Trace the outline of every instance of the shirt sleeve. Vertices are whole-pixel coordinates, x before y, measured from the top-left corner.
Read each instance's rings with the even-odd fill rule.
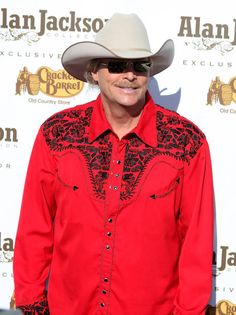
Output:
[[[183,184],[180,214],[179,220],[180,228],[180,233],[182,241],[182,249],[179,264],[179,286],[177,295],[175,301],[175,308],[174,315],[201,315],[205,314],[211,293],[212,279],[212,257],[213,249],[214,205],[213,186],[211,162],[209,148],[205,138],[201,147],[190,163],[186,165],[184,172],[184,180]]]
[[[26,314],[49,314],[46,293],[46,283],[49,273],[52,255],[53,245],[53,221],[56,210],[56,205],[54,197],[55,169],[53,158],[46,144],[45,139],[40,128],[34,144],[29,163],[26,177],[18,226],[15,245],[13,265],[15,288],[16,307],[21,309]]]

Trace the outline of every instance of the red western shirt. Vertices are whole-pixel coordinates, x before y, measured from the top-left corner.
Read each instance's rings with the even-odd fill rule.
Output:
[[[57,113],[43,123],[36,138],[28,168],[16,241],[14,260],[14,273],[16,304],[27,314],[76,315],[204,315],[211,291],[211,273],[213,225],[213,193],[210,157],[206,138],[196,125],[176,113],[156,105],[147,93],[147,101],[138,124],[134,129],[120,140],[114,133],[105,116],[100,96],[95,101]]]

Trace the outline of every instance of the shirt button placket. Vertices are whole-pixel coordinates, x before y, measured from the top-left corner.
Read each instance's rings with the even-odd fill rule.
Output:
[[[103,273],[103,279],[100,294],[100,301],[99,308],[102,314],[107,314],[108,311],[107,308],[109,304],[109,300],[111,281],[112,259],[113,259],[114,243],[115,230],[116,218],[119,208],[120,191],[121,183],[121,178],[122,170],[123,166],[122,159],[116,158],[112,160],[109,177],[107,182],[108,186],[108,191],[106,195],[106,202],[108,206],[106,213],[107,216],[105,226],[104,237],[103,262],[103,267],[102,265]]]
[[[103,261],[103,279],[100,294],[100,298],[99,307],[101,312],[98,314],[107,314],[107,309],[109,302],[109,291],[111,279],[111,273],[110,275],[112,262],[113,244],[114,224],[115,218],[111,217],[108,217],[106,221],[106,227],[104,236],[105,240],[104,246]]]

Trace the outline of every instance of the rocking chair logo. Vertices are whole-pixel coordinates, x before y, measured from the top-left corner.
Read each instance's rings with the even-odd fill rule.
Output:
[[[181,16],[181,21],[179,31],[177,35],[180,37],[185,37],[192,40],[186,41],[185,44],[198,50],[203,50],[207,51],[215,49],[223,55],[233,50],[236,43],[236,19],[233,19],[232,25],[226,24],[216,23],[215,25],[209,22],[202,21],[201,17]]]
[[[212,105],[218,103],[221,105],[226,106],[230,105],[232,103],[236,103],[236,77],[231,78],[228,83],[222,82],[219,76],[215,76],[217,77],[213,80],[212,80],[208,89],[207,98],[207,105]],[[223,112],[235,113],[236,111],[236,110],[232,109],[229,111],[228,109],[224,109],[220,111]]]
[[[4,238],[3,239],[2,234],[0,231],[0,263],[8,263],[13,261],[13,254],[14,250],[13,239],[8,237]]]
[[[19,72],[16,84],[16,95],[20,95],[26,92],[31,95],[37,95],[40,91],[49,96],[56,97],[54,98],[62,97],[64,98],[74,96],[80,93],[84,86],[84,84],[82,81],[78,80],[71,76],[64,70],[53,71],[53,70],[47,67],[43,67],[39,68],[36,74],[33,74],[28,71],[27,67],[25,67]]]

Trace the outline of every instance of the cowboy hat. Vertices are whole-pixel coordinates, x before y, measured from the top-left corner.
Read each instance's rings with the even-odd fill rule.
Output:
[[[65,50],[62,56],[62,64],[66,71],[74,77],[82,81],[86,81],[85,75],[87,68],[87,66],[92,59],[113,58],[131,59],[150,58],[152,62],[152,66],[150,70],[150,77],[166,69],[171,65],[174,55],[174,44],[171,39],[167,40],[155,54],[151,52],[146,28],[140,19],[136,14],[127,14],[115,13],[108,21],[106,24],[97,34],[94,42],[88,41],[84,41],[73,44]]]

